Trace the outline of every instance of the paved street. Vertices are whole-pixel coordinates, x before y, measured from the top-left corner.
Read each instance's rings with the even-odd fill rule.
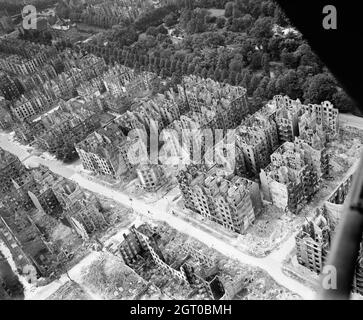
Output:
[[[363,130],[363,118],[359,117],[349,114],[339,114],[339,120],[340,124],[342,124],[357,128]]]

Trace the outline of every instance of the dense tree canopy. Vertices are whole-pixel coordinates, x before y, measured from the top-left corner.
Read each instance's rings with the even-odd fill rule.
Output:
[[[115,48],[115,56],[112,61],[118,61],[132,67],[143,68],[160,74],[164,77],[171,77],[172,82],[179,81],[182,74],[194,74],[246,87],[254,108],[259,106],[277,94],[285,94],[294,99],[298,98],[307,103],[320,103],[325,100],[330,100],[341,110],[348,110],[353,104],[341,89],[332,76],[325,70],[321,62],[298,32],[289,27],[289,22],[274,1],[266,0],[237,0],[233,1],[217,0],[201,0],[197,1],[181,0],[172,5],[148,11],[131,24],[117,27],[105,32],[90,43],[102,47],[106,42],[108,47]],[[172,37],[167,34],[170,30]]]

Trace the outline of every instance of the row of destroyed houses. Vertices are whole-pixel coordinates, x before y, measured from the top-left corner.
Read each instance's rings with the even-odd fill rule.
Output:
[[[163,239],[163,235],[158,229],[147,224],[144,224],[138,227],[132,226],[129,230],[128,234],[124,234],[124,239],[119,248],[119,252],[125,263],[137,273],[141,276],[146,277],[146,270],[153,268],[159,269],[161,273],[166,275],[171,280],[175,280],[181,285],[187,288],[187,294],[189,299],[207,300],[231,300],[248,285],[249,280],[239,275],[230,275],[221,271],[218,261],[210,257],[199,250],[191,243],[184,243],[178,246],[177,250],[172,250],[177,253],[170,258],[165,250],[165,241],[168,243],[167,239]]]
[[[187,207],[223,225],[229,229],[241,233],[245,231],[261,210],[261,200],[256,196],[260,186],[264,199],[280,208],[296,212],[314,195],[322,178],[329,174],[329,155],[326,144],[338,134],[338,111],[328,101],[318,105],[303,105],[299,100],[293,101],[287,97],[277,96],[258,112],[250,116],[245,89],[194,76],[185,76],[175,92],[171,89],[163,94],[152,95],[150,91],[154,77],[151,73],[135,74],[132,70],[116,64],[99,73],[92,81],[82,82],[77,90],[81,98],[59,103],[57,107],[37,118],[25,123],[15,132],[23,143],[33,143],[40,149],[54,154],[67,148],[74,154],[78,154],[85,169],[101,176],[105,176],[118,180],[128,176],[133,177],[137,174],[142,185],[148,191],[155,191],[165,183],[165,161],[161,164],[160,159],[180,158],[187,153],[188,164],[206,165],[193,158],[195,149],[207,154],[206,140],[202,136],[205,130],[211,130],[213,142],[212,160],[204,170],[194,169],[193,174],[180,173],[179,184]],[[214,166],[217,157],[223,158],[227,144],[225,140],[229,130],[233,130],[235,145],[234,165],[226,177],[215,177],[203,172]],[[150,162],[151,137],[155,132],[158,139],[164,132],[173,134],[158,151],[157,162]],[[240,176],[253,177],[259,176],[261,186]],[[132,152],[139,144],[140,136],[147,136],[146,143]],[[140,153],[146,153],[146,161],[141,161]],[[187,139],[188,143],[181,145],[180,138]],[[185,138],[185,131],[192,133]],[[189,194],[193,195],[194,199],[189,199]],[[222,130],[222,135],[216,133]]]
[[[337,187],[320,208],[316,209],[316,213],[312,219],[306,221],[301,228],[296,236],[296,254],[298,263],[307,268],[314,273],[319,274],[323,271],[339,222],[345,213],[344,208],[347,198],[351,189],[356,166],[352,166],[342,183]],[[363,241],[360,245],[359,255],[356,262],[354,280],[352,284],[352,291],[363,295]]]
[[[62,224],[62,233],[68,233],[71,228],[73,235],[67,241],[88,240],[91,235],[100,230],[106,229],[110,225],[100,209],[100,204],[95,196],[87,193],[74,183],[53,173],[48,169],[42,166],[31,169],[26,168],[17,157],[0,148],[1,165],[0,170],[1,191],[0,212],[0,235],[1,239],[9,249],[18,268],[23,272],[33,265],[39,276],[48,277],[55,273],[72,254],[72,247],[60,241],[55,241],[51,233]],[[183,245],[180,249],[184,256],[181,261],[167,261],[159,246],[160,235],[147,225],[143,225],[139,228],[131,227],[129,235],[124,235],[125,239],[120,245],[118,250],[125,263],[136,272],[140,273],[140,267],[150,259],[155,263],[155,267],[167,272],[168,277],[178,280],[190,291],[190,295],[196,298],[211,299],[230,299],[244,287],[246,279],[233,279],[229,276],[224,275],[221,280],[217,263],[201,253],[192,246]]]
[[[26,168],[17,157],[0,148],[0,188],[1,192],[0,203],[0,238],[7,245],[13,256],[15,262],[20,270],[29,265],[35,265],[39,276],[47,276],[56,271],[57,267],[68,261],[76,248],[77,243],[82,243],[79,239],[88,240],[91,235],[108,227],[109,223],[102,212],[102,208],[97,198],[92,194],[86,192],[74,183],[53,173],[47,168],[42,166],[30,169]]]

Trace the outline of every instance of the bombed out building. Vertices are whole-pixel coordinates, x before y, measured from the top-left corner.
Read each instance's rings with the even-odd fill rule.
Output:
[[[21,269],[28,265],[34,265],[39,275],[47,277],[54,271],[58,263],[62,263],[68,259],[69,254],[82,244],[83,239],[88,239],[94,232],[108,228],[108,223],[101,212],[98,200],[91,194],[87,194],[74,183],[55,174],[43,166],[27,170],[17,158],[1,150],[2,158],[7,165],[7,170],[3,172],[1,186],[3,195],[0,202],[0,236],[13,255],[16,265]]]
[[[353,177],[352,168],[344,180],[329,197],[322,207],[317,209],[316,213],[313,219],[305,222],[296,237],[296,247],[298,263],[315,273],[320,274],[323,270],[335,234],[336,228],[344,212],[343,207],[352,185]],[[363,245],[362,243],[359,255],[357,260],[353,285],[353,291],[363,295]]]
[[[178,176],[179,187],[183,196],[185,205],[189,209],[198,213],[204,217],[221,225],[228,230],[238,233],[243,234],[254,221],[262,209],[262,204],[259,187],[257,183],[241,177],[236,176],[226,177],[217,176],[211,172],[202,171],[196,166],[190,166],[185,170],[181,171]]]
[[[218,274],[219,272],[216,263],[211,261],[206,257],[199,256],[192,249],[189,254],[188,247],[184,248],[185,257],[178,261],[169,261],[164,257],[161,247],[161,236],[148,225],[142,225],[137,228],[131,226],[130,233],[124,236],[125,240],[120,244],[120,252],[126,264],[140,274],[141,269],[148,259],[151,259],[157,267],[161,269],[167,274],[190,287],[191,292],[198,294],[205,299],[213,299],[218,300],[222,298],[225,292],[223,284],[220,280]]]
[[[319,179],[319,175],[322,171],[321,167],[323,163],[320,157],[312,157],[311,148],[302,142],[295,140],[295,143],[287,142],[282,145],[279,149],[271,155],[271,164],[264,169],[262,169],[260,174],[261,186],[265,200],[270,202],[279,208],[293,212],[298,212],[303,202],[311,198],[317,190]]]

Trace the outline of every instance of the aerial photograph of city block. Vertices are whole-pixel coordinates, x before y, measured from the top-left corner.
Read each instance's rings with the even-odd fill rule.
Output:
[[[264,0],[0,0],[0,300],[313,300],[319,292],[320,278],[326,264],[359,164],[363,141],[363,115],[350,97],[275,1]],[[363,252],[361,248],[355,267],[354,281],[351,285],[351,299],[361,300],[363,293]]]

